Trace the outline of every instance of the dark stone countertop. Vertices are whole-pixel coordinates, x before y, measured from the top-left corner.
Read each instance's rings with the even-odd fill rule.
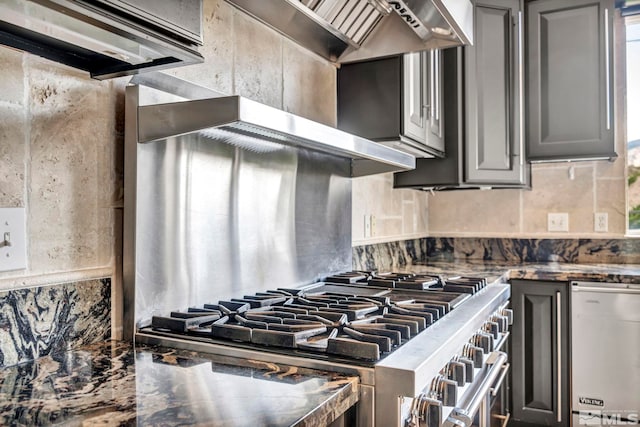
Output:
[[[547,280],[552,281],[583,281],[610,282],[634,284],[640,284],[640,264],[584,264],[549,262],[545,263],[522,263],[512,264],[502,261],[477,261],[447,260],[445,261],[431,261],[424,265],[410,265],[400,270],[418,273],[445,274],[445,276],[453,274],[487,277],[490,282],[500,279],[508,280],[513,279]]]
[[[153,425],[172,426],[176,425],[255,426],[323,426],[331,422],[359,400],[359,381],[357,377],[257,361],[238,359],[180,350],[146,346],[134,348],[128,343],[109,341],[80,349],[43,357],[35,361],[0,369],[0,425]]]

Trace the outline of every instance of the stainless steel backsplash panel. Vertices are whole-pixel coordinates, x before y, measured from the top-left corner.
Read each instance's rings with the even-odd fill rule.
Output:
[[[351,189],[349,160],[304,149],[284,146],[256,153],[251,146],[240,146],[197,133],[139,145],[131,127],[136,115],[127,113],[126,155],[124,274],[125,298],[125,337],[130,337],[134,326],[146,325],[153,314],[166,314],[170,311],[272,288],[310,283],[328,274],[351,269]],[[137,92],[137,88],[128,88],[127,103],[132,104],[130,92]]]

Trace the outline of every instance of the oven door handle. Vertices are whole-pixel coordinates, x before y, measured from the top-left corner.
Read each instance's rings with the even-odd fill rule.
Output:
[[[505,363],[502,367],[502,372],[490,390],[491,396],[495,397],[500,389],[505,378],[510,368],[510,363]]]
[[[472,426],[474,416],[485,399],[501,373],[505,371],[504,366],[508,358],[506,353],[502,352],[493,352],[486,363],[492,365],[482,383],[466,408],[455,408],[452,412],[450,418],[450,422],[458,426],[460,421],[466,426]]]

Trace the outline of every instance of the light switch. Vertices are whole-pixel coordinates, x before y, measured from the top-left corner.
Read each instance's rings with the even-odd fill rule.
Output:
[[[6,271],[24,269],[26,268],[26,243],[25,220],[25,208],[0,208],[0,271]]]
[[[569,213],[548,213],[548,232],[569,232]]]

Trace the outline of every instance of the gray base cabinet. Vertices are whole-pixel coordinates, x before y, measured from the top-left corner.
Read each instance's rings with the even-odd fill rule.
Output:
[[[569,318],[569,284],[565,282],[551,282],[527,280],[512,280],[512,297],[511,302],[514,313],[514,322],[511,334],[511,350],[512,376],[511,395],[513,425],[524,425],[528,423],[539,426],[569,426],[571,418],[569,392]]]
[[[613,72],[613,24],[614,0],[539,0],[526,3],[527,35],[526,53],[527,97],[527,158],[531,161],[543,161],[604,158],[613,159],[617,156],[614,149]]]

